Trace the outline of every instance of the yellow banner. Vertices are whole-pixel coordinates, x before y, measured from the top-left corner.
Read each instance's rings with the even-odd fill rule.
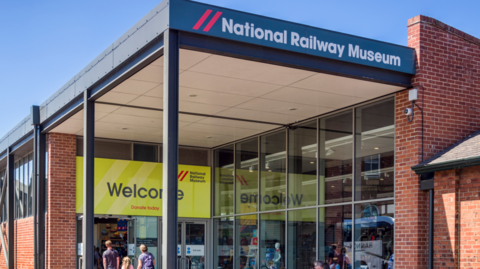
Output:
[[[128,215],[151,216],[162,216],[163,176],[163,167],[162,163],[116,160],[95,158],[95,189],[94,212],[101,215]],[[179,217],[200,218],[210,218],[211,172],[211,167],[179,165],[178,188],[178,205]],[[76,213],[83,213],[83,157],[77,157],[76,174]]]

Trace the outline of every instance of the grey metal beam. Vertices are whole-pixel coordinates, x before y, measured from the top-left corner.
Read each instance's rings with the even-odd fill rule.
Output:
[[[46,186],[46,134],[42,133],[42,129],[40,125],[37,125],[35,130],[37,138],[37,143],[35,148],[36,168],[35,187],[36,187],[34,200],[36,204],[34,208],[36,211],[37,218],[36,229],[37,230],[36,243],[37,268],[41,269],[45,268],[45,234],[45,230]]]
[[[162,263],[162,268],[177,268],[177,236],[178,214],[178,149],[179,93],[179,56],[178,33],[177,31],[169,29],[164,34],[165,43],[164,48],[164,94],[163,98],[164,102],[163,127],[163,190],[164,195],[163,200],[163,209],[162,254],[163,258]]]
[[[90,99],[91,92],[88,90],[84,92],[84,158],[83,157],[84,164],[83,195],[83,225],[82,229],[83,257],[83,262],[82,269],[88,269],[93,268],[94,264],[94,252],[93,248],[94,244],[94,149],[95,107],[95,102]]]
[[[14,182],[15,184],[14,173],[14,156],[11,152],[9,147],[8,149],[7,162],[7,176],[8,184],[7,188],[8,194],[7,210],[8,214],[7,218],[8,228],[7,237],[8,243],[7,241],[8,247],[8,264],[7,269],[15,269],[14,254],[15,254],[14,249],[14,227],[15,211],[14,209],[15,201],[14,197],[15,193],[15,187]]]

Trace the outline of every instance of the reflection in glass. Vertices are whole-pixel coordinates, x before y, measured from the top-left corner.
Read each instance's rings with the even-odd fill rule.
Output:
[[[319,189],[319,205],[352,201],[352,152],[353,148],[352,119],[352,112],[348,111],[337,115],[320,119],[320,126],[319,134],[320,142],[320,151],[319,160],[320,164]]]
[[[347,265],[352,265],[353,258],[352,251],[352,230],[351,226],[352,218],[352,206],[348,205],[349,206],[336,206],[321,208],[319,208],[319,221],[318,225],[319,235],[318,239],[319,245],[319,259],[331,265],[334,264],[338,264],[343,269],[352,268]]]
[[[258,211],[257,203],[258,195],[258,139],[254,139],[236,144],[235,158],[236,164],[236,213],[246,213]]]
[[[311,206],[316,204],[316,188],[317,166],[316,156],[317,150],[317,120],[303,125],[293,127],[289,132],[289,164],[288,195],[290,203],[287,207],[291,208],[307,206]]]
[[[185,241],[186,247],[185,245],[186,251],[185,255],[189,262],[189,266],[191,269],[196,268],[205,268],[205,224],[185,223]]]
[[[355,137],[356,141],[356,154],[355,197],[355,201],[382,198],[393,197],[394,193],[394,126],[395,120],[393,99],[388,99],[382,101],[367,105],[356,109],[356,133]]]
[[[158,264],[159,260],[157,256],[158,250],[158,217],[149,217],[137,216],[136,219],[137,222],[136,245],[135,253],[141,253],[139,246],[143,244],[147,246],[148,250],[155,258],[156,264]]]
[[[394,269],[394,201],[386,201],[380,202],[360,204],[355,205],[355,267],[366,266],[369,268],[383,268],[384,264],[388,264]]]
[[[316,209],[312,208],[313,209],[307,209],[291,211],[288,212],[288,264],[287,268],[298,269],[309,268],[313,268],[316,254]]]
[[[229,218],[215,219],[214,222],[214,267],[212,268],[219,269],[233,269],[233,217]]]
[[[286,131],[281,131],[279,132],[261,137],[261,185],[260,189],[261,195],[259,201],[261,210],[269,210],[284,209],[287,201],[286,196]]]
[[[263,269],[266,265],[269,269],[272,264],[276,268],[281,268],[285,266],[285,251],[285,224],[286,212],[276,212],[272,213],[268,213],[260,214],[260,219],[261,221],[260,226],[261,230],[260,237],[260,256],[259,258],[260,262],[259,266]]]
[[[234,149],[232,144],[228,146],[215,150],[215,214],[216,216],[233,214],[233,210],[234,182],[233,178],[234,170]]]
[[[33,156],[31,153],[28,157],[28,164],[29,162],[28,169],[29,176],[28,183],[28,216],[32,216],[32,205],[33,195],[32,182],[33,172],[32,174],[33,168]]]
[[[235,222],[237,234],[236,247],[236,268],[242,269],[247,268],[257,268],[258,252],[258,236],[257,238],[258,230],[258,224],[257,215],[246,215],[237,217]]]

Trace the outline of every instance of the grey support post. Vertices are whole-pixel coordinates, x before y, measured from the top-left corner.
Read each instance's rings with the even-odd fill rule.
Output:
[[[95,125],[94,116],[95,112],[94,109],[95,104],[93,100],[89,100],[90,96],[90,91],[85,89],[84,96],[84,160],[83,158],[84,166],[83,191],[83,224],[82,231],[83,241],[82,239],[83,247],[83,262],[82,269],[89,269],[94,267],[94,252],[93,248],[94,244],[94,144],[95,130],[94,132]]]
[[[177,236],[178,214],[178,150],[179,90],[179,55],[178,32],[174,30],[168,29],[164,34],[164,83],[163,142],[163,213],[162,260],[162,268],[167,269],[173,269],[177,268]]]
[[[35,150],[35,156],[37,165],[36,168],[37,173],[36,178],[35,187],[36,185],[36,196],[35,200],[36,206],[33,208],[36,209],[37,219],[37,242],[36,246],[37,254],[37,268],[41,269],[45,268],[45,232],[46,196],[46,150],[46,134],[42,134],[42,129],[40,125],[37,125],[35,130],[37,138],[37,144]]]
[[[7,189],[8,193],[7,198],[8,198],[7,207],[8,217],[7,215],[8,230],[7,234],[8,246],[8,269],[15,269],[15,262],[14,257],[15,253],[14,248],[14,227],[15,211],[14,209],[15,201],[14,197],[15,193],[14,165],[14,156],[11,152],[10,148],[8,148],[7,153],[7,176],[8,184]]]

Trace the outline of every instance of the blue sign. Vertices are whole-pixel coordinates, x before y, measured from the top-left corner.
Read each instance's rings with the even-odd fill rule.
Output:
[[[297,52],[343,61],[397,71],[410,74],[415,74],[415,51],[411,48],[336,32],[283,21],[251,14],[199,3],[181,0],[172,0],[170,4],[170,28],[249,43]]]

